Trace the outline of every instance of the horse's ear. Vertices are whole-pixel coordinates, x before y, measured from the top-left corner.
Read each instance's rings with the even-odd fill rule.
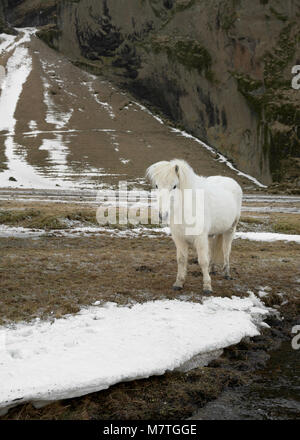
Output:
[[[175,165],[175,172],[177,175],[178,177],[179,175],[179,166],[177,165]]]

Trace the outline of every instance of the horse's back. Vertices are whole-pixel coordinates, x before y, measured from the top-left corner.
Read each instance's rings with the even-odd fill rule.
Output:
[[[210,213],[210,217],[211,233],[222,233],[230,228],[240,217],[242,198],[242,190],[239,184],[232,178],[221,176],[211,176],[206,179],[205,186],[206,199],[207,207]]]
[[[242,191],[241,187],[237,182],[237,181],[229,177],[221,176],[216,175],[218,176],[211,176],[206,179],[208,185],[213,184],[222,186],[222,188],[233,192],[241,196],[242,196]]]
[[[217,192],[222,191],[227,191],[233,194],[238,204],[238,206],[241,206],[243,192],[241,186],[233,179],[229,177],[221,176],[211,176],[206,179],[206,184],[207,188]]]

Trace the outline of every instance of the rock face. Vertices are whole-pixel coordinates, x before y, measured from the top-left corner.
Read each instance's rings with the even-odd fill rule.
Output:
[[[12,34],[16,33],[13,29],[8,23],[6,19],[6,12],[7,4],[7,0],[0,0],[0,34],[3,33]]]
[[[148,102],[177,124],[212,145],[235,162],[238,167],[267,183],[284,180],[294,181],[300,178],[300,91],[292,88],[292,67],[300,63],[300,0],[191,0],[86,0],[23,0],[10,1],[5,9],[8,20],[19,26],[30,25],[45,25],[39,35],[52,47],[64,53],[76,63],[96,73],[105,75],[128,89],[138,98]]]

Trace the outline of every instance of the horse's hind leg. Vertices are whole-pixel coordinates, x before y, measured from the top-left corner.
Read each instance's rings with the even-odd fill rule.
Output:
[[[188,252],[188,244],[183,240],[178,240],[174,239],[176,245],[177,253],[177,260],[178,268],[176,281],[174,285],[173,286],[173,290],[181,290],[183,287],[187,272]]]
[[[223,236],[223,246],[224,264],[223,269],[224,273],[224,277],[227,279],[231,279],[230,274],[230,256],[232,243],[234,236],[235,231],[236,229],[236,225],[234,225],[230,230],[224,233]]]

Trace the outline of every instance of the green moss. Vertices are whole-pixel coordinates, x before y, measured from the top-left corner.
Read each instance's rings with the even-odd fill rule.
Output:
[[[58,48],[58,42],[62,32],[55,26],[51,25],[47,26],[45,26],[45,27],[38,31],[36,35],[42,40],[50,47],[55,50],[59,49]]]
[[[193,0],[187,1],[188,0],[183,1],[180,1],[180,0],[176,2],[175,9],[176,12],[181,12],[192,7],[195,4],[197,0]]]
[[[235,26],[235,23],[238,18],[237,8],[240,4],[240,0],[226,0],[222,2],[221,1],[220,10],[220,27],[226,32],[227,32]]]
[[[102,67],[97,64],[89,62],[86,60],[74,60],[76,61],[72,61],[72,62],[75,66],[88,72],[97,75],[101,75],[103,74],[103,70]]]
[[[237,14],[234,10],[233,12],[227,14],[222,17],[221,24],[221,28],[226,31],[230,30],[234,25],[237,19]]]
[[[253,111],[259,114],[261,114],[265,101],[265,97],[264,93],[263,82],[252,78],[248,75],[236,72],[230,72],[237,81],[238,91],[245,97]]]
[[[213,79],[213,73],[211,69],[212,64],[212,60],[211,56],[205,47],[202,46],[198,41],[189,39],[169,39],[160,40],[156,39],[152,41],[152,48],[155,53],[166,52],[170,60],[178,62],[190,71],[194,69],[198,71],[200,74],[204,74],[210,81]]]
[[[290,126],[299,125],[300,123],[300,108],[296,106],[290,102],[270,102],[266,108],[265,117],[268,122],[278,121],[282,124]]]
[[[272,52],[267,52],[264,57],[264,80],[266,87],[275,89],[281,87],[286,87],[287,83],[283,75],[284,70],[293,59],[299,39],[300,35],[299,30],[295,35],[291,35],[295,23],[290,23],[283,28],[279,35],[278,39],[274,48]]]
[[[275,8],[271,6],[270,8],[270,12],[279,20],[285,22],[287,21],[288,17],[285,15],[278,12]]]

